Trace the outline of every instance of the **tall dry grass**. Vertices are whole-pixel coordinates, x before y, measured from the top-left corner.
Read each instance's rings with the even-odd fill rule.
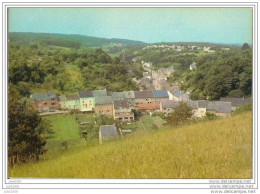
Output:
[[[143,132],[127,137],[121,140],[110,142],[104,144],[91,147],[81,147],[67,153],[58,158],[47,161],[22,165],[9,169],[9,177],[44,177],[53,178],[57,177],[78,178],[251,178],[251,165],[252,149],[251,145],[252,125],[252,112],[245,113],[224,119],[203,122],[192,125],[180,127],[176,129],[165,128],[151,133]]]

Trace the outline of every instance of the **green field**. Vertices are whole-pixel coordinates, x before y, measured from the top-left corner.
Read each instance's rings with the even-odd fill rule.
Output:
[[[59,157],[49,160],[26,164],[10,168],[8,172],[9,177],[35,177],[58,178],[215,178],[252,178],[252,116],[252,112],[247,112],[227,118],[201,122],[191,125],[179,127],[175,129],[165,127],[158,130],[143,130],[138,133],[134,133],[119,140],[105,143],[101,145],[92,146],[88,147],[84,145],[70,150]]]
[[[78,126],[78,125],[75,120],[75,116],[73,115],[57,115],[55,116],[51,116],[45,117],[50,123],[52,127],[52,130],[56,133],[52,136],[54,136],[50,141],[60,140],[79,139],[80,137],[80,132]]]
[[[153,117],[149,115],[143,115],[136,123],[136,124],[138,128],[138,129],[142,129],[147,130],[159,128],[162,126],[165,121],[164,121],[159,117],[158,116],[154,117]]]

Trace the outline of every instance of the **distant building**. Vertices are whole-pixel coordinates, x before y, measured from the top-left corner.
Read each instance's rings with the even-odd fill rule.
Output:
[[[66,108],[72,110],[76,110],[80,109],[80,99],[78,95],[67,95]]]
[[[110,140],[116,138],[118,138],[118,133],[116,127],[113,125],[101,125],[99,131],[99,140],[100,144],[106,140]]]
[[[155,90],[153,91],[154,95],[154,101],[156,102],[160,102],[165,100],[169,100],[169,95],[167,91],[165,90]]]
[[[113,100],[111,96],[98,96],[100,97],[95,97],[95,109],[94,109],[96,114],[101,115],[105,115],[109,117],[113,117]]]
[[[159,112],[160,110],[160,103],[158,102],[154,102],[150,103],[146,103],[138,104],[138,111],[143,112],[150,113]]]
[[[46,112],[50,110],[57,110],[58,108],[58,101],[55,93],[51,92],[46,92],[48,93],[34,93],[29,97],[33,99],[30,101],[34,102],[32,104],[34,108],[38,110],[40,112]]]
[[[129,122],[134,120],[134,114],[131,109],[127,100],[118,100],[113,102],[114,106],[114,114],[113,112],[114,119],[122,122]]]
[[[179,101],[181,101],[186,102],[190,100],[190,98],[188,94],[182,91],[178,90],[174,91],[170,96],[170,100]]]
[[[58,96],[58,109],[66,109],[66,103],[67,99],[66,95],[60,95],[62,96]]]
[[[79,98],[80,102],[80,111],[85,112],[93,111],[93,110],[95,107],[95,99],[93,95],[93,92],[91,91],[79,91],[78,95],[80,99]]]
[[[134,98],[135,106],[137,106],[139,104],[147,103],[151,103],[154,102],[154,98],[153,91],[136,91],[134,92],[135,96],[135,100]]]
[[[252,98],[238,98],[226,97],[222,97],[221,96],[220,101],[227,102],[231,102],[232,110],[236,110],[235,109],[247,104],[252,104]]]
[[[174,111],[174,107],[175,108],[179,106],[179,102],[178,102],[171,100],[164,100],[166,101],[161,101],[160,106],[160,111],[164,113],[165,117],[166,116],[170,113]]]

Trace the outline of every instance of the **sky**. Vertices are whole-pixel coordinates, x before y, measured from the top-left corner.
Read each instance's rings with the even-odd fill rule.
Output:
[[[252,44],[252,12],[251,8],[9,8],[9,18],[8,28],[9,32],[28,32],[47,33],[76,34],[107,38],[119,38],[142,41],[147,43],[164,42],[204,42],[234,44],[242,44],[245,42]]]

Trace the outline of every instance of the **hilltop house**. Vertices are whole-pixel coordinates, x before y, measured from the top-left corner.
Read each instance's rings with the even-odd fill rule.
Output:
[[[101,125],[99,131],[99,142],[101,145],[103,141],[116,138],[118,137],[118,133],[116,127],[113,125]]]
[[[93,111],[93,110],[95,107],[95,99],[93,95],[92,91],[79,91],[78,96],[79,94],[80,102],[80,111],[82,112],[86,112]]]
[[[135,97],[134,102],[135,102],[135,106],[138,106],[136,105],[146,103],[150,103],[154,102],[154,98],[153,91],[135,91],[134,93]]]
[[[113,117],[113,100],[111,96],[98,96],[96,97],[95,98],[95,113],[101,115],[105,115],[109,117]]]
[[[129,104],[127,100],[117,100],[113,102],[114,105],[114,109],[113,113],[114,119],[122,122],[126,122],[127,120],[127,122],[135,120],[134,119],[134,114],[130,108]]]
[[[32,102],[33,107],[39,111],[39,112],[43,112],[57,110],[58,108],[58,103],[56,95],[52,92],[49,92],[45,93],[35,93],[30,96],[33,100],[32,99],[33,104]]]
[[[66,108],[72,110],[76,110],[80,109],[80,99],[78,95],[67,95]]]
[[[133,108],[134,108],[135,104],[134,100],[135,98],[135,96],[134,91],[125,91],[124,93],[123,91],[124,99],[128,101],[130,107]]]
[[[125,99],[124,94],[123,92],[113,92],[111,95],[111,96],[113,100],[113,101],[118,100],[124,100]]]
[[[58,96],[58,109],[66,109],[66,103],[67,99],[66,95],[60,95],[62,96]]]

